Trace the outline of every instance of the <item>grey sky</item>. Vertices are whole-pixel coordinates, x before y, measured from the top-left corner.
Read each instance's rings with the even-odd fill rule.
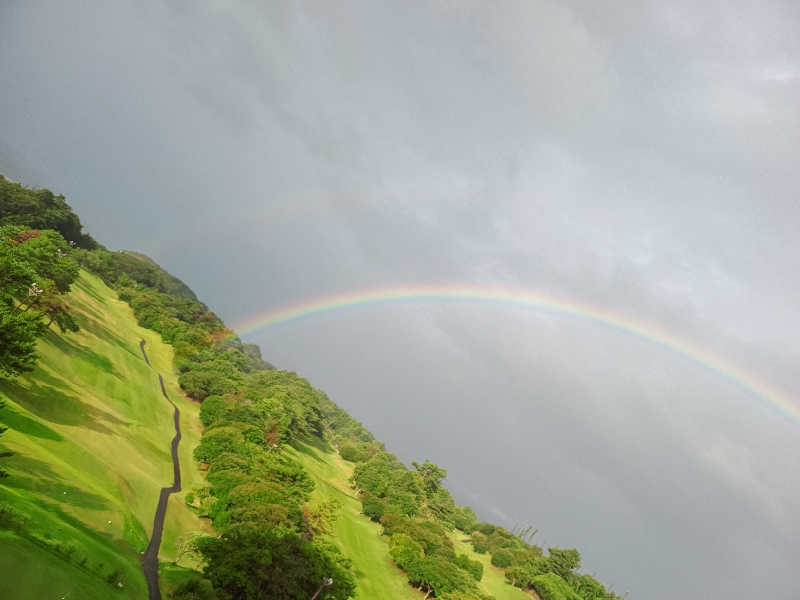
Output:
[[[800,206],[796,168],[800,147],[800,4],[793,2],[488,2],[205,3],[45,2],[5,0],[0,8],[0,173],[64,193],[95,236],[110,247],[140,249],[188,282],[227,322],[310,297],[385,284],[410,282],[500,284],[550,290],[643,319],[704,344],[796,397],[800,292]],[[539,526],[538,543],[579,547],[587,570],[634,598],[798,598],[800,586],[793,573],[800,553],[800,427],[721,376],[648,342],[589,322],[495,305],[423,302],[392,304],[333,312],[250,335],[275,364],[301,372],[359,418],[405,460],[429,458],[446,466],[455,496],[492,521]]]

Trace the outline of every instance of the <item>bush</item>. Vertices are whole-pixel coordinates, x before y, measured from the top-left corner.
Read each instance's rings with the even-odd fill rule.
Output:
[[[495,532],[498,526],[488,523],[483,522],[475,524],[474,529],[488,536]]]
[[[194,459],[200,461],[209,461],[224,453],[236,453],[241,447],[243,443],[243,439],[241,433],[233,428],[226,427],[224,428],[217,428],[203,435],[200,444],[194,449]]]
[[[204,426],[209,426],[222,417],[225,413],[227,409],[227,404],[224,398],[217,396],[208,396],[202,403],[200,410],[200,419]]]
[[[548,574],[538,575],[532,579],[531,586],[536,592],[542,600],[584,600],[576,591],[571,588],[567,582],[555,573],[546,573]]]
[[[580,568],[581,562],[581,554],[575,549],[562,549],[555,547],[548,548],[549,559],[553,572],[566,579],[573,570]]]
[[[390,554],[397,565],[404,570],[408,572],[412,570],[417,562],[423,557],[424,553],[422,547],[409,536],[402,533],[397,533],[391,536],[390,543]]]
[[[422,589],[432,591],[436,597],[446,593],[461,592],[457,597],[462,598],[467,595],[473,596],[477,589],[477,585],[471,576],[442,556],[430,556],[426,555],[414,563],[411,569],[406,571],[411,583],[419,585]]]
[[[476,516],[470,507],[456,507],[456,508],[453,514],[453,523],[456,528],[463,532],[468,534],[473,531],[477,522]]]
[[[511,552],[507,550],[501,548],[492,553],[491,559],[491,563],[495,566],[502,568],[508,567],[512,564],[513,560],[513,556]]]
[[[481,581],[483,573],[483,564],[479,561],[470,559],[467,555],[461,554],[456,557],[455,564],[467,572],[477,581]]]
[[[341,457],[345,460],[352,462],[358,462],[366,460],[368,457],[367,453],[361,448],[353,444],[342,444],[342,445],[339,451]]]
[[[479,554],[483,554],[487,552],[488,548],[488,541],[486,535],[478,531],[474,531],[471,536],[471,540],[474,551]]]
[[[198,540],[197,546],[206,562],[204,573],[210,580],[219,597],[252,600],[267,598],[278,600],[310,598],[324,579],[330,577],[333,583],[325,589],[324,598],[331,600],[345,600],[353,595],[355,588],[353,580],[344,563],[327,546],[312,543],[295,535],[249,526],[241,526],[230,529],[219,538],[205,537]]]
[[[380,522],[382,517],[384,516],[385,508],[383,503],[377,498],[369,494],[364,494],[362,501],[362,513],[367,516],[373,521]]]
[[[214,600],[216,597],[209,581],[195,577],[180,584],[170,593],[169,598],[172,600]]]

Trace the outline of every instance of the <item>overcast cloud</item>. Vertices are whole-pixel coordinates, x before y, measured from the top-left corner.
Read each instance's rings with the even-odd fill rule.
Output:
[[[387,284],[460,282],[546,289],[657,324],[719,353],[796,398],[800,293],[800,205],[797,176],[800,147],[800,4],[790,1],[562,2],[208,2],[48,2],[5,0],[0,7],[0,173],[65,194],[94,236],[111,248],[141,249],[183,279],[231,325],[268,309],[327,294]],[[489,521],[538,526],[537,543],[579,547],[587,570],[633,598],[764,598],[794,600],[800,596],[796,567],[800,551],[800,428],[764,401],[722,376],[654,344],[588,321],[506,306],[427,302],[386,304],[328,313],[251,334],[268,360],[306,376],[364,423],[405,461],[431,459],[447,468],[453,493]]]

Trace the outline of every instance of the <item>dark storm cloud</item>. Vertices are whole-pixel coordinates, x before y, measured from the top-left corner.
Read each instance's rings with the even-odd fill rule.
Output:
[[[800,16],[795,2],[464,2],[346,3],[88,3],[6,2],[0,12],[0,173],[65,193],[97,237],[110,246],[142,249],[184,279],[229,322],[311,296],[398,282],[467,282],[547,289],[659,325],[710,349],[796,395],[800,296],[796,165],[800,135]],[[638,598],[798,597],[790,559],[800,553],[797,426],[718,373],[648,342],[587,321],[499,306],[423,302],[386,305],[333,313],[252,334],[270,360],[304,374],[362,420],[406,460],[431,458],[447,466],[453,491],[489,519],[537,525],[541,543],[578,546],[588,569]]]

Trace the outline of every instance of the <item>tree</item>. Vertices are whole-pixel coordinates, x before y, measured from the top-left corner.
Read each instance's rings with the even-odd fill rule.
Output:
[[[15,376],[31,369],[36,361],[36,339],[46,331],[40,319],[46,313],[64,331],[77,329],[77,325],[59,295],[67,291],[78,274],[78,265],[67,256],[69,247],[57,232],[32,230],[17,226],[2,226],[0,230],[0,376]]]
[[[96,248],[99,244],[90,236],[82,232],[82,226],[80,220],[65,201],[63,196],[54,194],[48,189],[30,189],[11,181],[0,175],[0,225],[12,224],[44,229],[54,229],[67,239],[84,248]]]
[[[198,370],[192,370],[179,376],[179,384],[190,397],[201,402],[208,396],[215,392],[213,389],[216,383],[214,374]]]
[[[617,596],[611,592],[607,591],[603,585],[593,577],[587,574],[582,574],[578,575],[573,573],[567,580],[570,585],[583,599],[596,600],[614,599]]]
[[[575,590],[573,590],[565,580],[555,573],[551,572],[546,574],[536,576],[532,579],[531,586],[542,600],[584,600]]]
[[[342,504],[337,499],[332,499],[328,501],[323,501],[311,507],[304,508],[304,514],[308,525],[315,536],[331,533],[334,525],[342,508]]]
[[[425,599],[432,593],[437,596],[447,592],[464,591],[471,591],[476,589],[475,581],[465,572],[450,561],[443,557],[426,555],[416,562],[406,571],[410,582],[419,585],[426,593]]]
[[[171,600],[215,600],[213,590],[209,582],[198,577],[194,577],[177,586],[169,596]]]
[[[223,416],[227,410],[227,402],[222,396],[208,396],[203,401],[200,408],[200,419],[203,425],[207,427],[211,425]]]
[[[479,554],[483,554],[487,552],[488,548],[488,543],[487,536],[479,531],[473,531],[471,536],[471,540],[473,547],[474,551]]]
[[[362,448],[352,443],[343,443],[339,450],[340,456],[345,460],[352,462],[357,462],[365,460],[369,457]]]
[[[71,285],[78,276],[79,270],[77,263],[69,257],[69,246],[61,235],[55,231],[49,230],[29,230],[22,227],[0,227],[7,248],[11,251],[4,253],[13,255],[19,260],[29,265],[38,278],[52,280],[59,294],[69,291]]]
[[[454,563],[467,572],[477,581],[481,581],[483,573],[483,564],[479,561],[470,559],[466,554],[461,554],[456,557]]]
[[[330,578],[334,581],[321,592],[319,599],[330,600],[345,600],[352,597],[355,590],[352,576],[327,552],[294,534],[248,527],[233,527],[219,538],[204,538],[198,542],[198,548],[207,562],[204,572],[211,582],[220,600],[260,600],[267,598],[274,600],[291,600],[309,598],[317,591],[324,580]]]
[[[36,360],[36,340],[42,334],[44,327],[38,314],[25,313],[15,308],[11,303],[0,300],[0,376],[12,377],[32,369]]]
[[[48,328],[55,322],[62,333],[79,331],[79,327],[71,313],[71,308],[65,301],[58,296],[52,296],[45,299],[40,305],[40,309],[47,317],[49,322],[44,326]]]
[[[453,514],[453,523],[456,528],[465,533],[472,533],[477,522],[477,518],[472,509],[468,506],[456,507]]]
[[[408,535],[401,533],[394,533],[390,539],[390,554],[392,558],[399,567],[408,572],[412,571],[416,563],[425,555],[422,546],[416,542]]]
[[[428,495],[432,497],[441,487],[441,481],[447,477],[447,473],[445,469],[439,467],[435,464],[426,459],[422,465],[416,462],[412,462],[412,466],[419,472],[423,479],[425,489]]]
[[[498,567],[503,568],[509,567],[513,561],[513,556],[509,550],[501,548],[494,551],[491,556],[491,564]]]
[[[573,570],[580,568],[581,562],[581,554],[575,549],[562,549],[555,547],[550,547],[548,550],[548,558],[553,571],[561,577],[567,579]]]
[[[374,521],[379,522],[385,513],[385,507],[382,501],[371,494],[365,492],[362,496],[362,513]]]

